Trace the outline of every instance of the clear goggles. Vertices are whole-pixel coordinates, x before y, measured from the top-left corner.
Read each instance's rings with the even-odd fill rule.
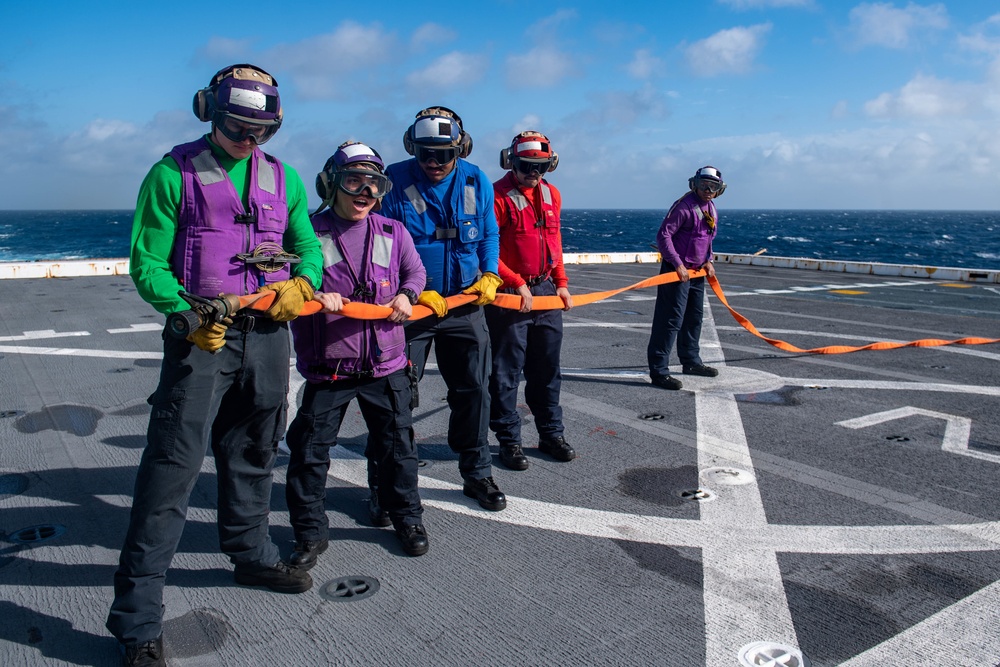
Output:
[[[723,190],[724,186],[721,182],[708,179],[700,178],[696,181],[695,186],[696,190],[701,190],[711,194],[718,194]]]
[[[276,132],[281,124],[262,125],[244,122],[228,115],[216,123],[216,127],[220,130],[222,134],[235,143],[239,143],[249,138],[259,145],[269,140]]]
[[[380,200],[392,189],[392,183],[387,176],[377,172],[363,169],[350,169],[336,173],[336,184],[339,189],[350,195],[356,196],[364,194],[366,189],[370,192],[367,195]]]
[[[549,170],[552,164],[552,160],[548,160],[538,161],[515,157],[513,160],[514,166],[521,174],[528,175],[534,172],[542,174]]]
[[[421,163],[427,163],[433,160],[443,166],[455,160],[459,155],[459,148],[453,146],[437,148],[416,144],[415,158]]]

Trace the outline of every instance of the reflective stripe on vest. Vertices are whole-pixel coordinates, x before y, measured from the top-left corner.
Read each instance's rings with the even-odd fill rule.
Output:
[[[476,190],[474,185],[466,185],[464,188],[464,213],[468,215],[475,215],[477,211],[476,196]]]
[[[529,206],[528,200],[517,188],[513,188],[505,194],[512,202],[518,211],[522,211]],[[541,183],[540,188],[542,195],[543,202],[548,205],[552,205],[552,199],[551,190],[546,183]]]
[[[258,188],[272,195],[276,194],[276,183],[274,167],[267,159],[258,160],[257,169]]]
[[[518,191],[515,187],[506,193],[507,196],[512,202],[518,211],[522,211],[530,205],[526,197]]]
[[[376,233],[373,238],[372,249],[372,264],[387,268],[390,266],[390,262],[392,255],[393,240],[391,236],[385,236]]]
[[[227,173],[213,157],[211,149],[207,149],[192,158],[191,163],[194,168],[202,186],[207,186],[227,180]]]
[[[343,261],[343,257],[339,249],[330,234],[320,234],[318,237],[320,241],[321,249],[323,256],[323,263],[325,269]]]
[[[415,184],[403,189],[406,196],[418,215],[423,215],[427,210],[427,204],[418,190]]]

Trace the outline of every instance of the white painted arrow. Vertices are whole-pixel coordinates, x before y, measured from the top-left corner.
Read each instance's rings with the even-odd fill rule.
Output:
[[[905,406],[900,408],[842,421],[835,424],[853,429],[860,429],[893,420],[918,415],[945,420],[946,424],[941,450],[953,453],[996,463],[1000,463],[1000,456],[979,451],[969,449],[969,444],[971,429],[971,419],[964,417],[909,406]]]

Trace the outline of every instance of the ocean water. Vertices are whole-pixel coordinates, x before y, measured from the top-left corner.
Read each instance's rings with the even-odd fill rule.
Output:
[[[1000,212],[797,210],[728,210],[720,206],[719,232],[714,244],[715,252],[743,254],[763,253],[774,256],[956,267],[971,269],[1000,269]],[[73,211],[0,211],[0,262],[128,257],[133,212],[129,210],[81,210]],[[563,242],[565,252],[650,252],[665,210],[594,209],[563,210]]]

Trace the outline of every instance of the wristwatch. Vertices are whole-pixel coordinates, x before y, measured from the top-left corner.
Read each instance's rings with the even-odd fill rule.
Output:
[[[418,296],[416,292],[407,288],[402,288],[398,290],[397,295],[402,295],[406,296],[409,301],[411,305],[416,305],[418,301]]]

